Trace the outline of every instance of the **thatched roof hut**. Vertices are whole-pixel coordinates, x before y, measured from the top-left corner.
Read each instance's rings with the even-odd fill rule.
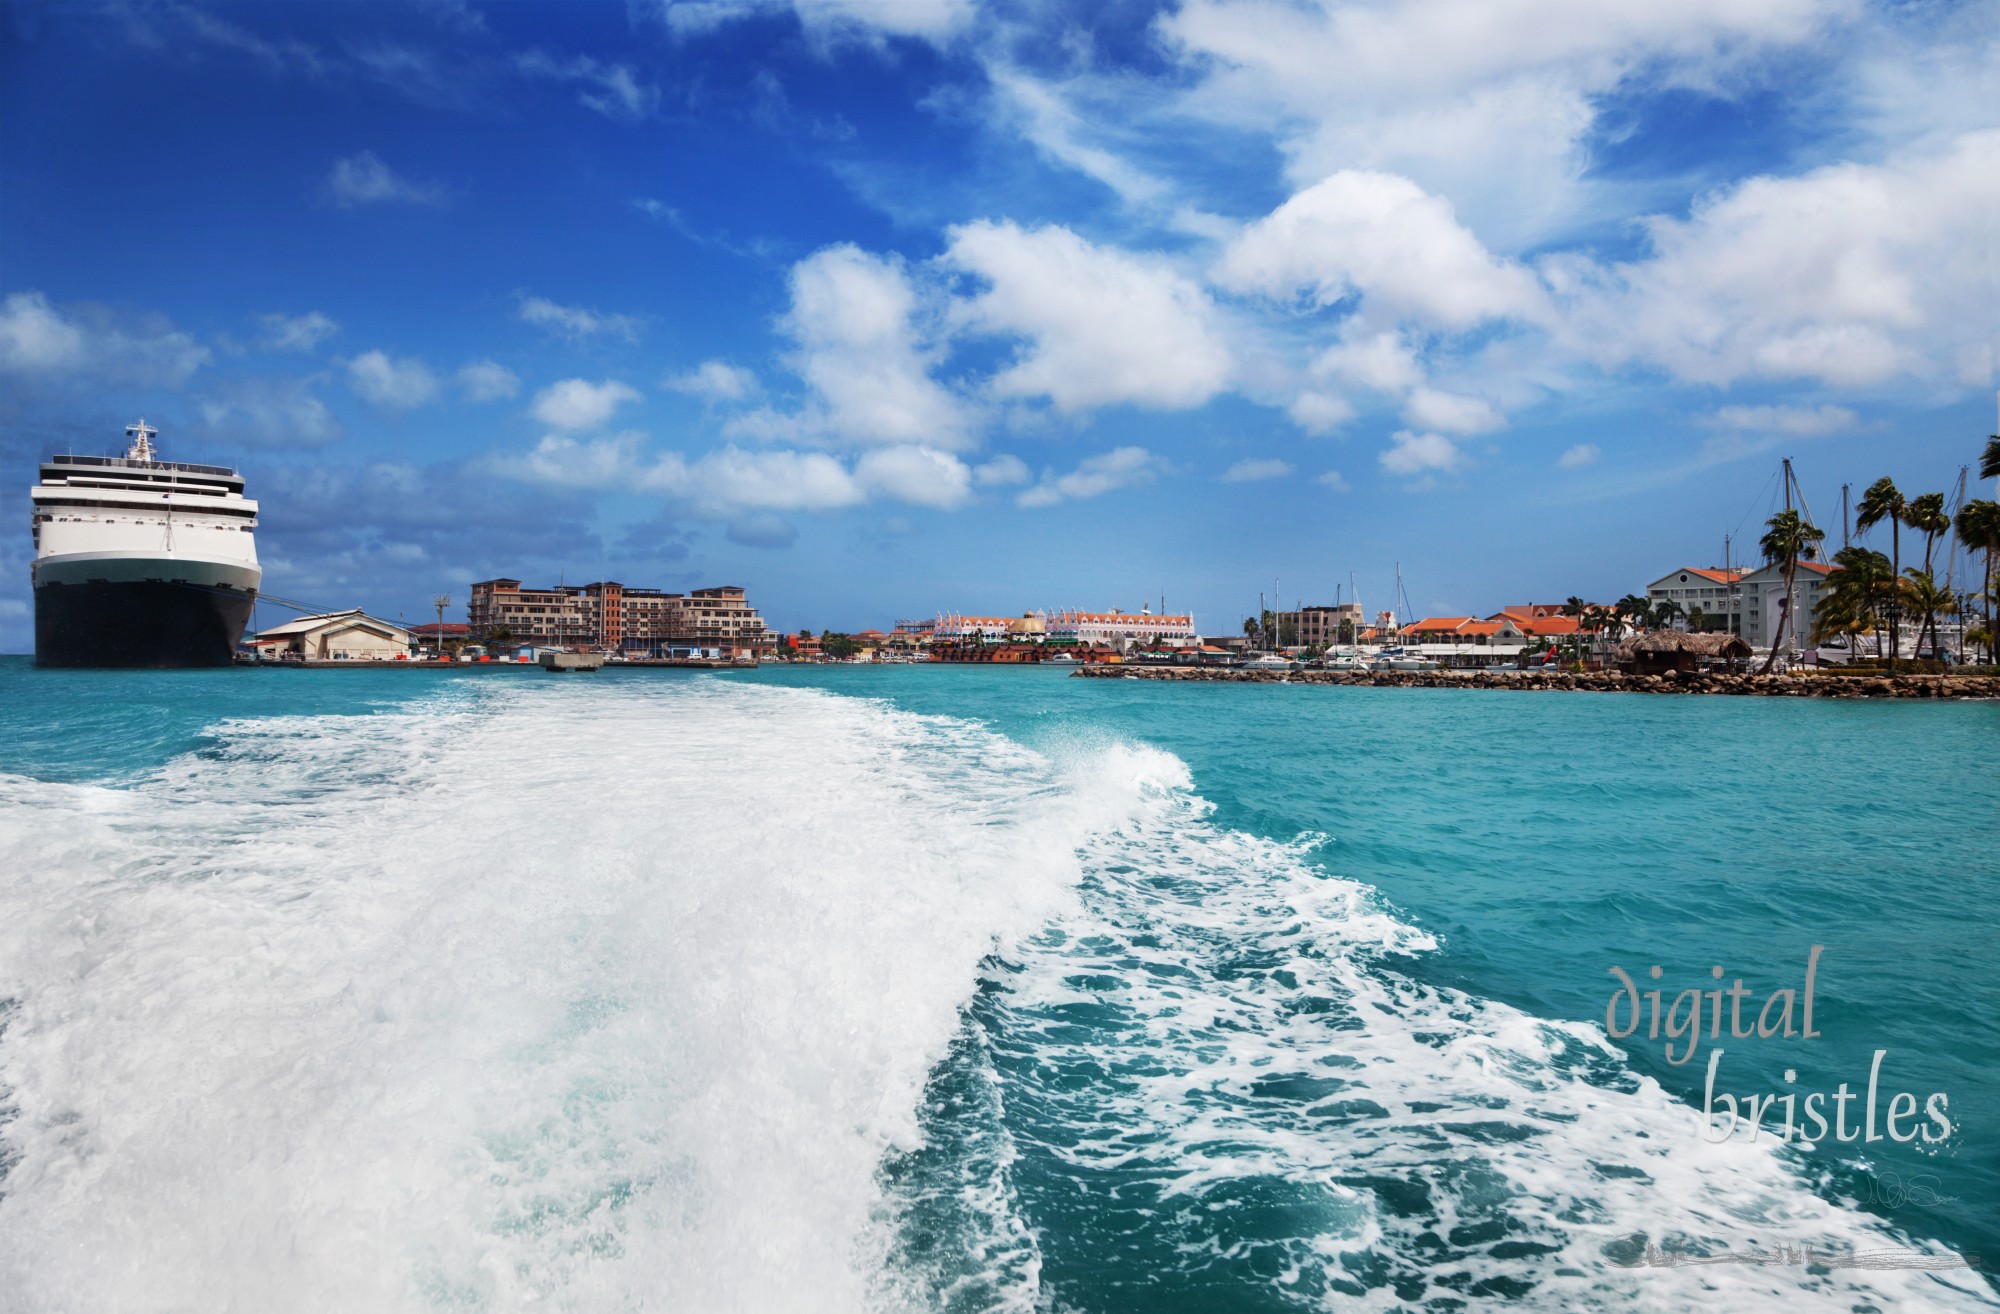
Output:
[[[1693,633],[1669,629],[1660,629],[1639,634],[1620,642],[1614,651],[1614,661],[1620,666],[1638,674],[1654,674],[1678,670],[1694,671],[1707,661],[1725,661],[1732,664],[1752,657],[1752,650],[1738,635],[1727,632],[1707,632]]]

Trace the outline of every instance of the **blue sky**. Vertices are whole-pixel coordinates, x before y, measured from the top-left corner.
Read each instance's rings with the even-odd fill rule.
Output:
[[[1948,488],[1993,428],[2000,329],[2000,5],[1462,0],[977,5],[964,0],[430,4],[148,3],[0,7],[0,441],[14,514],[0,549],[0,651],[30,646],[26,485],[49,450],[111,451],[143,413],[169,457],[239,465],[264,505],[266,590],[289,599],[422,618],[432,596],[493,575],[682,587],[741,582],[777,625],[852,629],[930,613],[1167,602],[1213,631],[1234,629],[1276,578],[1285,601],[1332,601],[1353,573],[1368,606],[1387,605],[1397,562],[1417,612],[1465,613],[1578,594],[1607,600],[1755,538],[1791,455],[1817,518],[1838,536],[1840,486],[1892,474],[1907,493]]]

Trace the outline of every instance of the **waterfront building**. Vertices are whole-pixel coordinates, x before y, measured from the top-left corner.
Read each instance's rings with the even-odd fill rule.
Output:
[[[309,615],[257,633],[250,644],[263,659],[336,660],[406,660],[412,647],[410,630],[355,609],[341,612]]]
[[[1139,613],[1127,613],[1116,608],[1104,613],[1064,611],[1046,615],[1046,631],[1051,641],[1093,646],[1103,645],[1119,649],[1156,645],[1180,647],[1199,644],[1199,637],[1191,614],[1152,613],[1149,605],[1143,605]]]
[[[472,638],[471,626],[455,622],[431,622],[408,627],[414,641],[421,647],[436,650],[445,644],[469,642]]]
[[[1482,620],[1471,616],[1426,618],[1404,628],[1400,635],[1401,642],[1420,656],[1437,660],[1447,665],[1469,667],[1488,666],[1518,659],[1525,648],[1539,637],[1504,615],[1496,619]]]
[[[1738,587],[1740,605],[1744,608],[1741,628],[1730,627],[1754,648],[1768,648],[1776,640],[1786,594],[1786,585],[1782,568],[1775,563],[1741,575]],[[1793,625],[1787,627],[1786,646],[1801,648],[1809,646],[1814,613],[1833,568],[1823,561],[1798,561],[1795,576],[1795,600],[1797,609]]]
[[[1368,626],[1360,604],[1349,602],[1331,606],[1323,605],[1303,606],[1299,610],[1279,612],[1276,618],[1281,633],[1291,629],[1295,644],[1309,646],[1354,643]],[[1342,626],[1347,626],[1347,637],[1342,637]]]
[[[473,584],[467,619],[476,637],[503,628],[515,641],[637,654],[666,654],[677,649],[717,651],[730,656],[750,655],[770,649],[776,641],[739,586],[721,586],[694,590],[686,594],[626,586],[614,581],[540,589],[523,588],[518,579],[497,578]]]
[[[932,637],[939,642],[958,643],[984,641],[1000,641],[1007,638],[1017,617],[975,616],[941,612],[931,626]]]
[[[1683,567],[1656,580],[1647,586],[1645,594],[1649,606],[1656,608],[1667,602],[1675,603],[1684,614],[1691,614],[1698,608],[1702,616],[1701,629],[1738,633],[1754,645],[1758,642],[1751,635],[1754,629],[1761,627],[1761,615],[1751,618],[1753,610],[1741,586],[1745,573],[1739,569]]]

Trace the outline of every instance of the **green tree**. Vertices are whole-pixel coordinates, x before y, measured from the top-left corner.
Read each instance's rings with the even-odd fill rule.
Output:
[[[1949,590],[1937,583],[1930,572],[1913,567],[1906,569],[1901,589],[1903,606],[1906,611],[1924,615],[1930,619],[1929,631],[1932,637],[1932,655],[1936,655],[1935,617],[1940,614],[1949,615],[1957,612],[1957,604]]]
[[[821,637],[821,650],[831,657],[842,658],[854,656],[860,651],[861,644],[848,635],[831,631],[824,631]]]
[[[1981,480],[2000,479],[2000,435],[1989,436],[1983,452],[1980,465],[1980,476]]]
[[[1685,613],[1679,603],[1671,599],[1663,599],[1658,605],[1652,608],[1647,620],[1649,629],[1664,629],[1671,628],[1675,620],[1683,617]]]
[[[1909,499],[1904,515],[1904,523],[1925,536],[1922,574],[1933,575],[1933,550],[1939,537],[1950,532],[1953,523],[1945,509],[1945,494],[1939,492],[1925,494]],[[1919,646],[1924,646],[1926,638],[1934,649],[1937,643],[1936,613],[1924,611],[1918,640]]]
[[[1900,530],[1908,503],[1889,477],[1884,476],[1865,491],[1856,506],[1856,530],[1864,533],[1886,520],[1892,527],[1891,567],[1893,577],[1900,578]],[[1889,639],[1888,661],[1892,670],[1900,647],[1899,626],[1901,609],[1892,602],[1887,615]]]
[[[1981,594],[1984,604],[1985,623],[1983,627],[1989,664],[1997,659],[1994,647],[1994,597],[1996,586],[1996,568],[2000,568],[2000,502],[1979,499],[1965,502],[1960,510],[1954,528],[1967,550],[1981,553],[1984,565]],[[2000,460],[2000,453],[1989,454]]]
[[[1759,541],[1767,562],[1780,566],[1786,585],[1785,601],[1781,605],[1780,617],[1766,661],[1760,673],[1770,671],[1793,623],[1789,605],[1799,561],[1812,553],[1824,538],[1824,532],[1804,520],[1797,510],[1787,509],[1776,514],[1767,523],[1767,531]]]
[[[1874,633],[1878,654],[1881,650],[1881,630],[1898,587],[1889,556],[1856,544],[1835,554],[1833,561],[1838,568],[1832,572],[1815,611],[1813,641],[1845,634],[1851,640],[1863,634]]]

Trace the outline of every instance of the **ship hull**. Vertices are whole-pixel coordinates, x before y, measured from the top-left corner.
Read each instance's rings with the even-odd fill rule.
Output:
[[[85,571],[44,569],[38,562],[34,592],[37,665],[48,667],[180,668],[230,665],[253,609],[260,572],[229,567],[175,571],[190,578],[106,578],[102,576],[136,573],[126,561],[127,570],[106,570],[101,564],[87,572],[96,578],[74,578]]]

